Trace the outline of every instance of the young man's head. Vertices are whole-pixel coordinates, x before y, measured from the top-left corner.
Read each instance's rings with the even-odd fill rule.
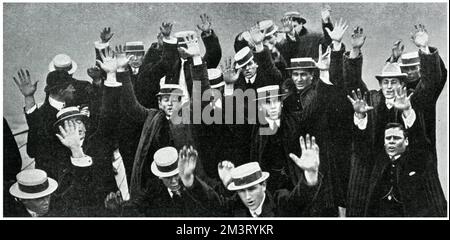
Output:
[[[175,192],[180,190],[181,186],[179,180],[180,180],[178,166],[178,154],[177,150],[173,147],[164,147],[156,151],[154,155],[154,160],[151,165],[151,170],[154,175],[160,178],[164,185],[171,191]]]
[[[249,47],[244,47],[239,51],[235,54],[234,59],[236,65],[235,66],[236,69],[242,69],[243,74],[245,78],[250,79],[255,76],[255,75],[257,71],[258,65],[254,60],[253,54]]]
[[[231,182],[227,188],[232,191],[237,191],[238,195],[245,206],[251,211],[256,210],[262,203],[265,196],[266,186],[266,181],[269,176],[269,172],[263,172],[257,162],[251,162],[246,164],[242,165],[231,170]]]
[[[378,80],[383,94],[386,99],[391,99],[395,98],[395,94],[398,89],[404,87],[407,76],[407,74],[401,72],[400,67],[397,63],[387,63],[384,67],[382,71],[381,75],[375,75]]]
[[[302,17],[301,16],[299,12],[294,11],[292,12],[288,12],[283,16],[288,16],[292,21],[293,26],[296,33],[300,33],[303,29],[305,24],[306,24],[306,20]]]
[[[145,51],[143,42],[137,41],[133,42],[126,42],[125,45],[125,52],[127,57],[131,56],[129,55],[133,55],[133,56],[129,62],[129,65],[133,68],[138,68],[142,65],[144,56],[145,55]]]
[[[272,120],[276,120],[280,119],[281,114],[283,105],[281,97],[286,94],[280,94],[280,90],[278,85],[270,85],[263,87],[257,89],[258,98],[257,98],[259,109],[262,113],[264,117]]]
[[[418,52],[409,52],[411,53],[406,53],[401,56],[401,61],[400,65],[402,73],[406,73],[407,77],[408,83],[412,83],[417,82],[420,78],[421,77],[420,70],[420,60]]]
[[[385,128],[384,141],[384,145],[385,151],[388,155],[388,156],[392,157],[403,154],[406,150],[407,147],[409,143],[406,130],[405,129],[402,124],[396,123],[388,123]]]
[[[72,121],[78,128],[80,139],[83,140],[85,139],[86,135],[88,120],[88,116],[84,113],[82,113],[78,107],[67,107],[62,109],[56,114],[57,120],[54,124],[57,130],[55,131],[59,132],[58,127],[59,126],[65,127],[64,126],[64,122],[67,121]]]
[[[76,90],[74,86],[74,80],[66,71],[62,70],[58,70],[51,72],[47,75],[45,91],[48,94],[53,98],[59,101],[66,102],[70,101],[74,99],[74,95]]]
[[[22,171],[16,176],[17,182],[13,184],[10,188],[10,194],[20,200],[28,210],[37,214],[37,216],[43,216],[49,211],[51,194],[57,189],[58,185],[56,181],[51,178],[48,178],[46,172],[42,170],[38,169],[28,169]]]
[[[157,95],[158,99],[159,109],[163,110],[166,116],[166,117],[170,118],[174,112],[179,110],[181,106],[182,102],[183,92],[180,86],[175,84],[161,84],[160,92]]]
[[[297,89],[298,90],[302,90],[312,84],[314,77],[314,73],[317,69],[317,68],[313,59],[311,58],[295,58],[291,59],[291,64],[289,68],[285,69],[290,70],[291,76],[292,79]]]

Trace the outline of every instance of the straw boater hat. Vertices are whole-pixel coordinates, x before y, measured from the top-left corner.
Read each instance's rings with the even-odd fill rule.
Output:
[[[64,54],[57,54],[49,64],[48,68],[49,72],[50,72],[61,69],[65,69],[69,67],[70,67],[70,70],[68,72],[69,74],[73,74],[77,69],[77,65],[68,55]]]
[[[132,42],[126,42],[125,45],[125,53],[145,53],[144,45],[142,41],[134,41]]]
[[[235,64],[236,62],[235,68],[237,69],[241,68],[251,61],[253,58],[253,54],[249,47],[244,47],[235,54],[234,58]]]
[[[295,11],[289,11],[291,12],[287,12],[283,15],[291,18],[295,18],[300,19],[300,23],[305,24],[306,22],[306,20],[302,17],[301,16],[299,12]]]
[[[79,108],[77,106],[73,106],[71,107],[67,107],[62,109],[58,112],[56,116],[57,118],[56,123],[55,121],[54,126],[57,126],[63,122],[68,119],[75,118],[80,118],[83,120],[87,120],[88,118],[87,113],[85,113],[81,112]]]
[[[20,199],[35,199],[43,197],[53,193],[58,187],[58,183],[52,178],[48,178],[46,172],[42,170],[38,169],[28,169],[20,172],[16,175],[17,182],[12,185],[9,190],[10,194]]]
[[[420,65],[420,60],[418,52],[417,51],[415,52],[411,52],[403,54],[400,59],[402,61],[399,63],[400,67],[403,67]]]
[[[257,97],[254,101],[264,100],[265,99],[277,97],[283,97],[287,95],[286,93],[280,93],[280,90],[279,85],[269,85],[263,87],[257,88]],[[284,100],[283,98],[282,100]]]
[[[402,73],[401,70],[400,65],[397,63],[387,63],[383,68],[381,74],[374,76],[380,81],[385,78],[397,78],[401,80],[406,80],[407,76],[409,76],[405,73]]]
[[[226,187],[231,191],[235,191],[245,189],[260,183],[266,180],[270,175],[268,172],[264,172],[262,171],[258,162],[251,162],[246,164],[242,165],[231,170],[230,175],[231,173],[231,183]]]
[[[178,154],[177,150],[173,147],[163,147],[165,148],[161,148],[155,152],[154,156],[154,160],[151,165],[151,170],[153,174],[159,177],[170,177],[175,175],[179,173],[178,166]]]
[[[213,68],[215,69],[208,69],[208,77],[211,89],[212,88],[218,88],[225,85],[224,78],[223,80],[223,75],[221,70],[217,68]]]
[[[272,20],[265,20],[258,22],[258,26],[261,32],[267,31],[266,32],[265,37],[271,36],[277,32],[278,28],[274,23]]]
[[[165,80],[161,79],[160,90],[160,92],[155,96],[169,95],[184,96],[183,91],[183,90],[180,85],[176,84],[166,84],[162,82]]]
[[[306,69],[313,69],[317,68],[315,61],[311,58],[309,57],[305,57],[307,58],[293,58],[291,59],[291,63],[289,68],[286,68],[286,70]]]

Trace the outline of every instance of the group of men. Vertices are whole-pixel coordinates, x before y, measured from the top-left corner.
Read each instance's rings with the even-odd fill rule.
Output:
[[[202,57],[197,33],[193,31],[172,32],[173,24],[163,21],[155,43],[145,52],[144,42],[136,41],[114,47],[110,45],[113,34],[109,27],[102,30],[99,41],[95,42],[96,65],[86,70],[93,83],[74,79],[72,75],[77,69],[77,64],[66,54],[57,54],[50,63],[45,87],[46,99],[39,107],[34,98],[38,81],[33,80],[28,70],[21,69],[13,79],[25,98],[24,112],[29,126],[27,152],[36,161],[36,168],[24,170],[16,175],[17,181],[8,187],[17,204],[4,212],[6,216],[27,216],[98,217],[102,216],[189,217],[366,217],[441,217],[446,215],[446,201],[438,178],[436,144],[436,102],[446,82],[447,71],[437,49],[429,46],[429,37],[424,25],[416,25],[410,37],[419,50],[403,54],[402,42],[396,42],[380,74],[375,75],[381,89],[369,91],[362,79],[362,48],[367,38],[359,25],[352,30],[349,46],[341,42],[349,25],[341,20],[332,24],[330,10],[327,5],[321,12],[323,33],[310,32],[305,26],[307,22],[298,12],[286,12],[279,27],[271,20],[263,20],[234,37],[235,56],[224,59],[224,64],[218,67],[222,57],[221,45],[208,15],[203,14],[198,28],[206,50]]]

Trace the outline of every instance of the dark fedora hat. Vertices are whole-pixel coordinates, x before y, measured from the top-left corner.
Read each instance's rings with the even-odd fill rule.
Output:
[[[68,72],[63,70],[56,70],[49,73],[48,74],[46,80],[46,86],[44,90],[47,94],[51,90],[57,88],[62,89],[66,88],[69,84],[74,84],[74,79],[70,76]]]

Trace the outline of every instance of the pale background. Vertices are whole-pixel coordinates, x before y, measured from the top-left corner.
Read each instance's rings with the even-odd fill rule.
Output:
[[[115,34],[112,40],[113,45],[128,41],[139,40],[144,41],[147,49],[155,40],[161,21],[171,21],[175,22],[173,31],[194,30],[196,24],[200,22],[199,14],[207,13],[213,18],[213,27],[220,39],[224,57],[234,55],[233,42],[236,34],[248,28],[258,20],[273,19],[280,25],[279,20],[285,11],[298,10],[307,20],[306,28],[320,32],[320,3],[180,3],[129,3],[125,4],[113,3],[77,3],[73,4],[35,3],[4,3],[3,9],[3,113],[14,133],[27,128],[22,110],[23,98],[11,79],[18,69],[25,67],[29,69],[33,78],[40,80],[36,101],[41,103],[44,99],[43,91],[49,61],[58,53],[67,53],[78,63],[78,71],[74,74],[74,78],[87,80],[86,68],[94,64],[95,56],[93,42],[99,39],[100,30],[109,25]],[[364,57],[363,76],[370,89],[379,87],[374,75],[380,72],[384,62],[389,55],[392,43],[399,38],[403,40],[408,52],[416,49],[409,40],[409,34],[415,24],[421,23],[425,25],[430,35],[431,45],[438,48],[448,69],[448,31],[447,18],[448,8],[447,3],[331,3],[333,21],[344,17],[352,27],[361,24],[368,38],[363,50]],[[447,197],[448,158],[448,83],[438,101],[437,126],[437,135],[439,163],[439,172],[444,191]],[[18,145],[23,144],[26,136],[17,137]],[[29,161],[23,148],[24,168]],[[349,42],[349,32],[344,39],[345,44]]]

